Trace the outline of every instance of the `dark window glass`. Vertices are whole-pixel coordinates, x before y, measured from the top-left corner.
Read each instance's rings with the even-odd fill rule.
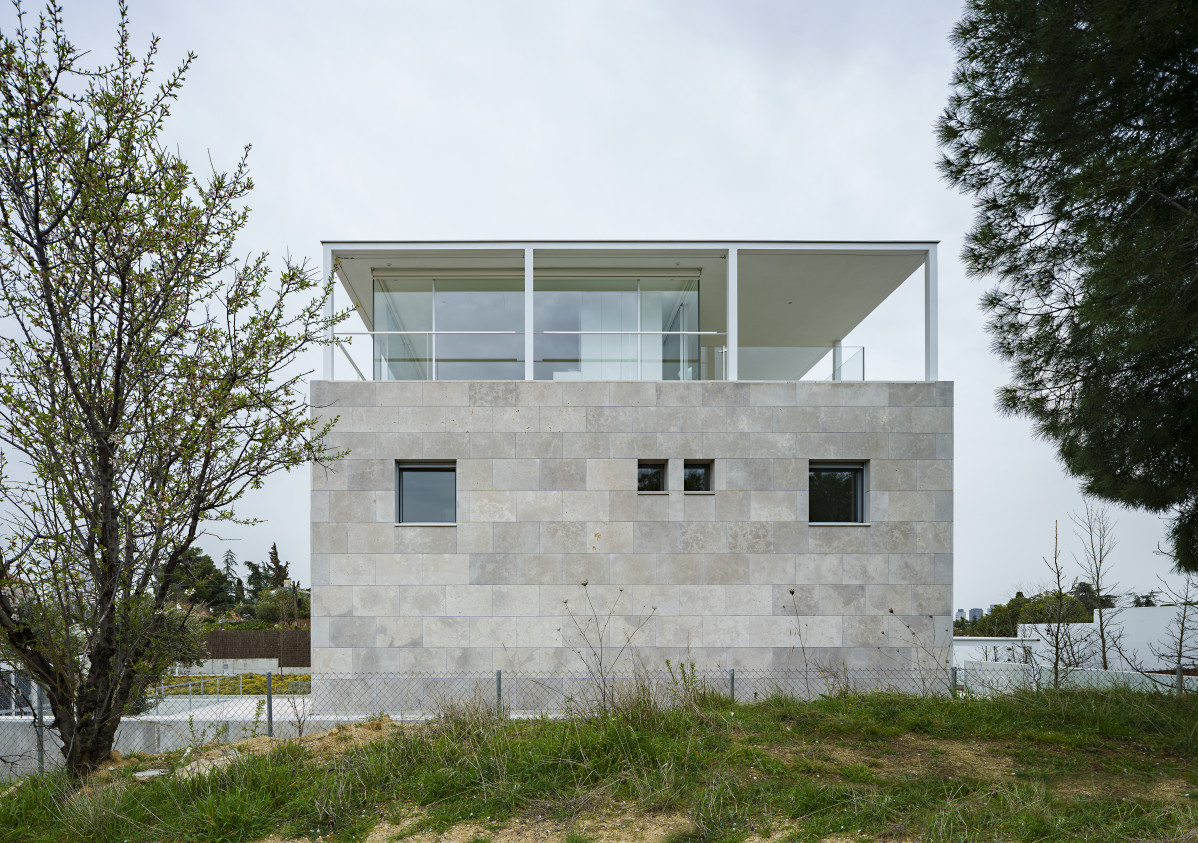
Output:
[[[684,466],[684,492],[712,492],[712,467],[710,463],[704,462],[686,462]]]
[[[809,473],[809,522],[833,522],[850,523],[863,521],[863,482],[864,468],[860,465],[811,465]]]
[[[399,522],[404,523],[456,523],[456,472],[454,464],[400,464],[399,469]]]
[[[666,464],[659,462],[641,462],[638,466],[638,492],[661,492],[666,491]]]

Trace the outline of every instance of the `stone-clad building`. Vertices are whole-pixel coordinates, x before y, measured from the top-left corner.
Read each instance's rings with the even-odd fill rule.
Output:
[[[629,639],[643,664],[659,668],[667,658],[712,668],[793,669],[812,662],[894,667],[944,659],[951,644],[953,384],[936,380],[936,247],[929,243],[602,243],[331,243],[325,253],[363,321],[327,350],[325,380],[312,383],[313,413],[338,420],[330,442],[351,452],[344,460],[312,468],[313,673],[450,673],[498,670],[546,673],[580,669],[606,630],[607,658]],[[925,373],[921,382],[871,382],[841,340],[905,280],[922,276],[925,295]],[[804,380],[830,363],[831,381]]]

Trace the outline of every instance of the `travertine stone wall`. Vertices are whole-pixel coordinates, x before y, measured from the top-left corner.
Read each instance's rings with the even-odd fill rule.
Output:
[[[338,420],[330,444],[351,451],[346,459],[312,469],[313,672],[581,671],[606,630],[605,659],[630,639],[637,656],[651,668],[684,658],[706,668],[775,669],[842,661],[850,667],[896,667],[944,656],[952,634],[952,383],[516,382],[314,382],[313,415]],[[396,461],[421,459],[456,460],[458,523],[454,526],[405,526],[396,524]],[[808,462],[812,459],[867,460],[866,525],[808,525]],[[650,495],[636,493],[637,460],[669,459],[669,493]],[[693,495],[680,491],[683,459],[714,461],[714,493]]]

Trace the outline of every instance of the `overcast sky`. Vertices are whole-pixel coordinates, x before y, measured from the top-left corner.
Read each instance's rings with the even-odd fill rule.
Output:
[[[243,145],[252,143],[253,211],[241,248],[320,259],[320,240],[636,239],[940,240],[940,378],[956,381],[955,607],[988,606],[1045,579],[1042,557],[1052,553],[1053,520],[1061,520],[1063,557],[1081,549],[1067,518],[1082,502],[1075,484],[1025,421],[997,415],[994,397],[1006,371],[990,352],[977,302],[987,282],[966,278],[958,257],[972,205],[938,179],[933,125],[946,100],[954,59],[947,36],[961,9],[957,2],[612,1],[476,2],[278,2],[210,0],[188,3],[130,0],[134,49],[141,52],[153,33],[161,38],[159,69],[173,67],[191,50],[197,57],[164,135],[195,166],[233,167]],[[265,523],[204,538],[202,547],[217,558],[230,546],[241,558],[262,559],[273,541],[303,582],[308,583],[308,472],[297,471],[244,498],[239,511]],[[1165,530],[1156,516],[1117,510],[1116,578],[1125,589],[1148,590],[1170,565],[1154,551]],[[68,36],[106,61],[115,39],[116,3],[64,0]],[[906,322],[910,341],[901,349],[866,345],[867,376],[916,359],[922,339],[918,323]],[[918,278],[888,304],[878,336],[919,313]],[[0,24],[11,33],[12,11],[4,10]]]

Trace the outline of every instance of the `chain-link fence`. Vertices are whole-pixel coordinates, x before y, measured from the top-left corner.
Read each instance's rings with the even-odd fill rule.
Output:
[[[334,674],[298,675],[250,674],[172,678],[153,689],[134,706],[137,712],[123,717],[114,748],[125,754],[152,754],[262,736],[293,738],[384,715],[396,720],[419,721],[466,706],[513,718],[564,717],[620,707],[649,698],[659,705],[678,705],[707,695],[749,703],[780,695],[804,699],[848,693],[895,692],[904,694],[946,696],[961,693],[983,696],[1037,687],[1009,669],[996,672],[994,664],[970,663],[968,667],[890,668],[813,667],[794,670],[699,670],[689,667],[627,674],[601,671],[544,673],[507,671],[447,674]],[[24,676],[0,672],[0,779],[58,766],[62,756],[43,693]],[[1131,677],[1126,687],[1160,691],[1164,683],[1140,682]]]

